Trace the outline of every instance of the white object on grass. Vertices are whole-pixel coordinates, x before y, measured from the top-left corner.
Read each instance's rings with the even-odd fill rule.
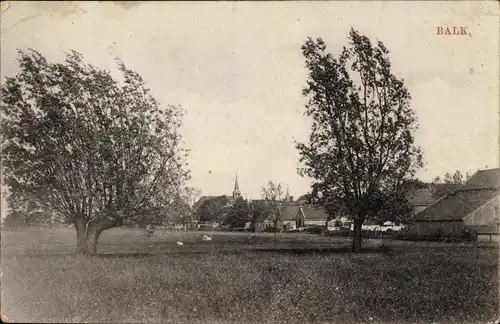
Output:
[[[183,242],[179,241],[175,243],[178,245],[176,246],[182,246],[183,244]]]
[[[210,241],[213,239],[207,235],[203,235],[202,240],[205,241]]]

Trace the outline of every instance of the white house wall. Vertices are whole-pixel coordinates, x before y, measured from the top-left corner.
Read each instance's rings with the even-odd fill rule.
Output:
[[[294,220],[292,221],[284,221],[283,224],[284,225],[288,228],[286,229],[296,229],[296,221]]]
[[[324,226],[326,222],[326,220],[307,220],[306,218],[305,223],[305,225],[308,226],[313,226],[320,225]]]

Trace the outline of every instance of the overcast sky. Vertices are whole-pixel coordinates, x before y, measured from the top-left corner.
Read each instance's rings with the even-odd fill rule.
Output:
[[[260,197],[260,187],[270,179],[289,186],[291,194],[297,196],[309,191],[309,180],[297,176],[298,154],[293,144],[293,140],[308,140],[308,119],[303,116],[305,99],[300,95],[307,75],[300,47],[308,36],[324,38],[330,52],[337,54],[346,43],[349,30],[352,26],[372,39],[383,41],[391,52],[394,73],[405,80],[413,98],[412,105],[419,118],[420,129],[416,135],[417,142],[423,149],[426,167],[418,174],[423,181],[458,169],[464,172],[499,166],[499,10],[496,2],[469,3],[465,2],[333,2],[176,3],[156,2],[136,3],[86,2],[42,3],[14,2],[1,15],[1,78],[17,72],[16,49],[34,48],[53,61],[62,61],[64,51],[72,49],[82,52],[87,62],[102,68],[113,69],[115,56],[121,58],[127,65],[141,74],[161,104],[181,104],[186,111],[182,130],[186,147],[191,150],[189,161],[192,172],[191,185],[202,190],[203,195],[231,194],[236,170],[242,192],[252,198]],[[470,36],[436,36],[437,26],[466,26]]]

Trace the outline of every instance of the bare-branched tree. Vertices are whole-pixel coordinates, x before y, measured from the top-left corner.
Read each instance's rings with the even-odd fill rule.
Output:
[[[274,228],[275,232],[278,228],[279,224],[282,220],[282,199],[284,192],[281,184],[279,183],[275,184],[273,181],[269,181],[265,187],[264,185],[261,189],[262,195],[266,202],[268,207],[268,211],[267,214],[270,219],[273,223]]]

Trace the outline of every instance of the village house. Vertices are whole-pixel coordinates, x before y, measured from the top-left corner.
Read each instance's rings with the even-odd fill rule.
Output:
[[[477,172],[462,186],[450,193],[442,197],[418,213],[416,215],[409,229],[410,234],[418,236],[452,236],[463,235],[465,231],[477,234],[479,240],[498,240],[498,232],[500,225],[500,216],[499,212],[500,202],[500,168],[495,169],[481,170]]]
[[[287,204],[283,206],[282,214],[283,224],[287,230],[295,229],[299,228],[317,226],[325,226],[327,219],[327,213],[322,209],[318,208],[308,205],[302,205],[302,203],[297,202],[293,204]]]
[[[288,187],[284,199],[278,203],[280,203],[280,215],[277,227],[284,230],[293,230],[301,228],[317,226],[325,226],[327,219],[327,215],[326,211],[320,208],[313,207],[313,206],[303,199],[294,200],[294,197],[289,194]],[[272,227],[274,224],[271,216],[270,218],[263,220],[260,224],[256,224],[256,227],[261,228]],[[258,200],[252,200],[253,205],[259,202],[265,202],[265,200],[260,199]]]

